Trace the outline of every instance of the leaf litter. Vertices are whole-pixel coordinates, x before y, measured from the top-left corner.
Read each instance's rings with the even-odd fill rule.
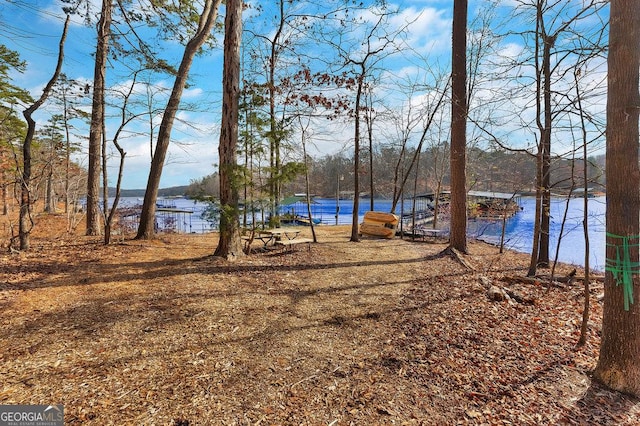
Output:
[[[277,250],[261,251],[231,263],[212,257],[218,235],[164,235],[153,241],[126,240],[105,248],[96,237],[35,235],[32,251],[0,256],[0,322],[0,404],[64,404],[66,424],[245,425],[443,425],[527,425],[550,424],[585,425],[631,425],[640,423],[640,401],[600,387],[590,376],[597,360],[602,311],[597,295],[603,288],[594,285],[588,344],[577,349],[583,300],[581,283],[552,287],[508,278],[526,274],[527,255],[509,252],[500,255],[494,246],[471,241],[466,259],[472,270],[450,257],[438,256],[445,244],[371,239],[352,244],[347,227],[317,227],[320,243],[288,253]],[[508,290],[507,297],[497,301],[486,294],[489,286]],[[574,267],[562,264],[558,274],[568,273]]]

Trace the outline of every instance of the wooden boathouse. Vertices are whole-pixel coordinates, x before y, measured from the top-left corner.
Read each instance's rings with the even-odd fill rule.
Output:
[[[500,220],[511,217],[520,210],[521,195],[517,193],[507,193],[488,191],[468,191],[467,195],[468,215],[469,219],[492,220]],[[403,212],[401,228],[410,231],[413,227],[424,228],[433,222],[436,205],[434,192],[417,195],[412,201],[414,208],[409,208],[407,212]],[[442,191],[439,196],[438,207],[438,221],[442,223],[448,222],[449,216],[450,191]]]

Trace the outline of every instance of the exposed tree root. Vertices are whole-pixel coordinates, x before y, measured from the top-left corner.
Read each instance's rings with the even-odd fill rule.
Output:
[[[441,256],[448,256],[455,260],[466,268],[472,271],[476,271],[476,268],[465,258],[465,254],[454,248],[449,246],[438,255]]]

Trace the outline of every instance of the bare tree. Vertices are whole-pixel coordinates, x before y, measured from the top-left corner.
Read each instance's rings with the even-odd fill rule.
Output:
[[[87,122],[91,115],[83,109],[80,100],[86,97],[90,89],[89,85],[67,78],[66,74],[61,74],[52,94],[61,109],[61,124],[64,130],[65,172],[64,192],[65,204],[65,213],[69,215],[70,205],[72,200],[71,173],[71,164],[72,166],[71,154],[78,149],[78,144],[72,141],[73,120],[80,119]]]
[[[359,209],[361,164],[361,121],[362,111],[365,104],[364,91],[376,68],[385,59],[399,51],[398,43],[407,26],[390,30],[388,25],[390,18],[398,12],[382,6],[371,8],[372,17],[371,21],[363,23],[364,27],[359,28],[364,32],[364,36],[347,40],[343,34],[337,33],[333,35],[334,39],[327,41],[337,52],[339,58],[342,62],[341,68],[348,68],[354,77],[355,95],[352,112],[354,125],[353,142],[353,178],[354,190],[352,224],[350,241],[359,241],[358,213]]]
[[[120,121],[113,137],[112,142],[119,156],[114,198],[110,206],[108,196],[109,189],[108,182],[107,154],[107,143],[106,132],[103,131],[103,152],[106,153],[102,156],[103,184],[103,201],[104,223],[104,245],[110,244],[112,235],[113,223],[118,207],[120,199],[126,153],[119,141],[120,136],[128,124],[140,115],[145,115],[149,112],[138,114],[132,114],[128,111],[129,103],[138,80],[138,72],[134,72],[133,78],[128,88],[119,94],[122,101],[120,108]]]
[[[310,119],[308,116],[305,124],[302,120],[302,115],[298,115],[298,121],[301,132],[301,140],[302,152],[305,170],[305,194],[307,211],[307,215],[312,234],[313,241],[317,243],[317,237],[315,229],[314,219],[312,215],[311,204],[312,203],[311,196],[309,173],[310,164],[309,157],[307,154],[307,142],[309,130]]]
[[[444,103],[449,85],[449,79],[439,79],[437,84],[444,84],[443,88],[436,86],[433,89],[433,95],[422,112],[423,116],[421,117],[422,125],[422,131],[417,146],[409,163],[408,168],[404,166],[407,143],[409,139],[413,125],[410,120],[406,123],[411,127],[402,130],[402,146],[400,155],[396,164],[394,176],[394,193],[392,199],[391,213],[394,213],[401,198],[406,184],[412,171],[416,168],[419,157],[437,116],[441,112],[441,108]]]
[[[588,140],[585,115],[582,105],[582,99],[580,91],[579,78],[581,72],[579,67],[574,70],[576,98],[579,113],[582,144],[583,164],[583,192],[582,196],[583,202],[583,216],[582,221],[585,244],[585,248],[584,265],[585,269],[584,284],[584,303],[580,337],[577,345],[585,345],[587,338],[590,309],[590,242],[588,220],[589,214],[588,209],[589,205],[588,152]]]
[[[370,210],[374,211],[374,199],[375,195],[374,180],[374,146],[373,142],[374,138],[374,121],[376,120],[377,116],[374,106],[373,92],[372,85],[370,84],[366,86],[365,95],[365,108],[364,106],[366,128],[367,130],[368,148],[369,182],[369,188]]]
[[[45,87],[39,99],[30,106],[24,110],[23,114],[27,122],[28,127],[22,149],[23,153],[23,166],[21,180],[21,190],[19,220],[19,246],[21,250],[28,250],[30,247],[30,234],[33,223],[31,216],[31,158],[31,147],[36,125],[32,115],[47,99],[61,72],[64,56],[64,46],[71,15],[67,14],[59,44],[58,57],[57,64],[53,75]]]
[[[519,102],[531,102],[533,113],[533,122],[523,123],[523,127],[535,129],[536,193],[536,204],[532,250],[528,275],[535,275],[537,267],[549,267],[549,255],[551,190],[554,184],[552,180],[552,151],[557,151],[562,139],[558,134],[563,131],[561,121],[574,106],[566,100],[572,98],[563,88],[572,86],[567,80],[573,64],[566,65],[578,54],[592,57],[600,53],[602,47],[599,43],[604,24],[597,20],[602,9],[607,3],[602,0],[591,0],[583,2],[570,2],[543,0],[517,0],[514,10],[516,17],[521,16],[528,22],[534,22],[535,26],[516,33],[522,37],[527,47],[522,52],[523,56],[516,59],[512,72],[508,73],[511,79],[523,82],[521,97],[518,91],[512,91],[512,98]],[[552,146],[552,140],[557,140],[556,147]],[[526,113],[519,116],[526,117]]]

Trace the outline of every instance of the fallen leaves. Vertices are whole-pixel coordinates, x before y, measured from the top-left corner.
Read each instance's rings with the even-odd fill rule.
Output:
[[[588,377],[597,357],[601,305],[594,302],[588,346],[575,350],[582,303],[580,286],[551,289],[525,281],[512,281],[504,288],[500,278],[525,269],[526,257],[512,253],[497,254],[497,249],[481,243],[469,245],[474,266],[491,265],[483,271],[472,271],[451,258],[436,256],[445,246],[394,240],[365,240],[358,244],[349,243],[347,228],[318,228],[321,244],[293,253],[263,252],[229,264],[209,257],[217,240],[215,235],[164,237],[160,243],[129,242],[105,248],[95,239],[78,238],[55,242],[55,250],[45,241],[38,242],[33,253],[4,256],[1,293],[0,400],[4,403],[64,403],[67,424],[157,424],[180,425],[211,424],[491,424],[631,424],[638,419],[638,401],[599,389]],[[485,290],[494,283],[507,295],[502,301],[489,300]]]

